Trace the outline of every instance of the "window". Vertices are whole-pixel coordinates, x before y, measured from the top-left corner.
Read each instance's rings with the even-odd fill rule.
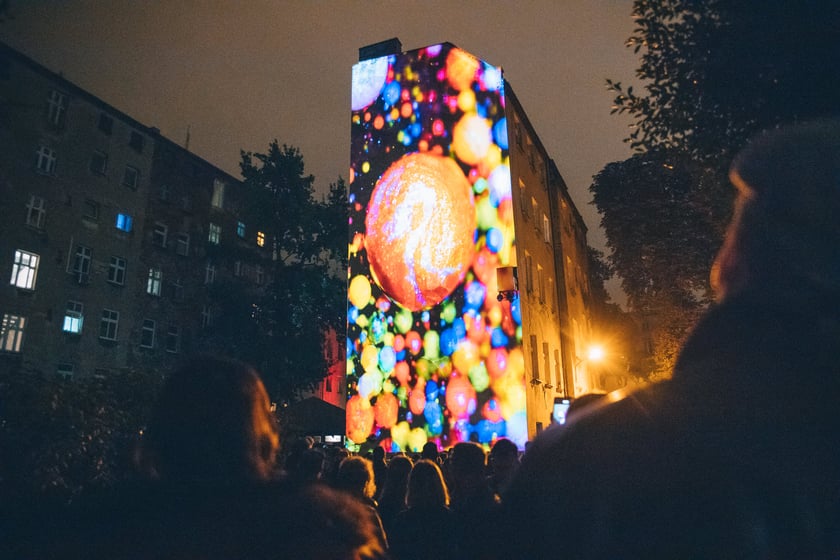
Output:
[[[116,219],[116,228],[127,233],[132,231],[133,227],[133,219],[129,214],[118,213]]]
[[[16,250],[15,255],[10,283],[19,288],[34,290],[36,282],[39,259],[39,255],[21,250]]]
[[[205,284],[212,284],[215,282],[216,274],[216,270],[215,265],[210,262],[206,263],[205,276]]]
[[[541,265],[537,264],[537,269],[538,281],[539,299],[540,303],[545,303],[546,300],[545,295],[545,286],[544,271]]]
[[[136,189],[138,185],[139,179],[139,170],[134,167],[127,165],[125,168],[122,183],[122,185],[132,189]]]
[[[519,193],[519,201],[521,210],[524,220],[528,221],[529,215],[529,209],[526,205],[526,196],[525,183],[521,177],[518,180],[520,190]]]
[[[103,309],[100,325],[99,334],[99,338],[107,340],[116,340],[117,336],[119,319],[119,312],[108,309]]]
[[[533,264],[531,255],[526,252],[525,257],[526,289],[529,293],[533,291],[533,270],[532,266]]]
[[[543,213],[543,235],[545,243],[551,244],[551,236],[550,223],[548,217]]]
[[[214,180],[212,199],[211,197],[211,203],[212,207],[217,208],[223,208],[224,204],[225,183],[217,179]]]
[[[89,220],[93,221],[97,221],[99,217],[100,205],[96,202],[90,199],[85,199],[83,202],[82,214],[83,218]]]
[[[539,218],[538,204],[536,198],[531,197],[531,211],[534,218],[534,227],[538,229],[539,225],[537,222]]]
[[[43,229],[45,221],[45,202],[43,198],[35,195],[31,195],[26,206],[27,212],[26,225],[39,229]]]
[[[149,271],[147,282],[147,293],[151,295],[159,297],[161,295],[162,277],[162,272],[160,268],[152,267]]]
[[[135,131],[131,131],[129,141],[129,146],[139,153],[142,153],[144,144],[144,137],[139,132]]]
[[[246,234],[246,227],[244,222],[239,221],[237,224],[236,232],[238,237],[243,238],[245,238]]]
[[[548,342],[542,342],[542,355],[544,364],[543,368],[545,372],[546,376],[546,381],[550,384],[551,372],[551,367],[550,369],[551,362],[551,358],[549,346]]]
[[[241,277],[242,275],[242,264],[240,260],[235,260],[237,261],[234,261],[233,269],[233,273],[234,277]]]
[[[154,320],[144,319],[142,324],[140,346],[146,348],[153,348],[155,343],[156,323]]]
[[[112,134],[114,119],[108,115],[104,113],[100,113],[98,121],[98,129],[104,133],[108,135]]]
[[[171,187],[165,183],[160,185],[158,193],[158,197],[160,201],[164,201],[165,202],[170,200],[171,196]]]
[[[83,323],[83,303],[76,301],[68,301],[64,317],[62,330],[68,333],[81,334]]]
[[[176,254],[183,256],[189,256],[190,241],[190,237],[188,233],[178,233],[176,240]]]
[[[165,345],[165,351],[172,353],[178,353],[180,349],[180,327],[172,325],[168,328],[166,336]]]
[[[153,233],[152,242],[156,245],[160,247],[166,247],[167,243],[168,227],[164,224],[156,221]]]
[[[48,120],[49,124],[55,127],[59,127],[63,126],[67,107],[67,100],[66,95],[56,90],[52,90],[47,101],[48,107]]]
[[[91,248],[80,245],[77,247],[73,263],[72,272],[78,275],[80,283],[84,280],[85,282],[88,274],[89,276],[92,253]]]
[[[0,351],[10,352],[21,353],[26,318],[20,316],[9,314],[4,314],[0,328]]]
[[[265,243],[265,236],[264,232],[259,231],[258,233],[257,231],[256,241],[258,246],[260,247],[264,247]]]
[[[57,158],[55,150],[41,144],[37,153],[36,170],[39,173],[47,175],[51,175],[55,174]]]
[[[209,328],[213,323],[213,319],[212,310],[209,305],[205,304],[202,309],[201,317],[202,321],[202,328]]]
[[[108,156],[106,153],[99,151],[94,151],[91,157],[89,168],[90,172],[97,175],[105,175],[107,170]]]
[[[125,279],[126,261],[123,257],[111,256],[108,271],[108,282],[119,285],[123,285]]]
[[[540,367],[538,359],[539,358],[538,353],[539,353],[537,337],[536,335],[530,335],[529,339],[530,343],[531,366],[532,368],[532,380],[540,380]]]
[[[255,281],[257,285],[263,285],[265,278],[264,268],[260,265],[255,265]]]
[[[217,245],[220,243],[221,229],[219,225],[213,223],[209,223],[209,230],[208,241],[213,244]]]
[[[66,380],[72,380],[74,376],[74,365],[69,363],[61,363],[57,365],[56,374]]]

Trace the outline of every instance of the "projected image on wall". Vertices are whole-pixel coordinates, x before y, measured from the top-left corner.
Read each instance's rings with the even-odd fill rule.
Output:
[[[514,440],[521,448],[527,438],[524,363],[521,347],[521,320],[518,301],[497,301],[496,267],[515,266],[515,246],[502,72],[448,43],[360,62],[353,67],[351,143],[347,368],[347,440],[353,450],[380,444],[389,451],[419,450],[430,440],[442,449],[464,440],[489,444],[500,436]]]

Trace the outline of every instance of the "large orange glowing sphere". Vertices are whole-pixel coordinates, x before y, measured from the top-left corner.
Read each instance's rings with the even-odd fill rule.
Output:
[[[386,392],[379,395],[374,406],[374,413],[376,424],[384,428],[388,429],[395,425],[398,417],[399,402],[395,395],[389,392]]]
[[[346,407],[346,433],[348,438],[359,445],[365,441],[372,431],[374,424],[374,410],[369,401],[359,395],[355,395],[348,400]]]
[[[446,405],[451,414],[456,418],[468,416],[474,411],[476,404],[476,392],[469,380],[466,376],[458,376],[450,379],[446,389]]]
[[[386,294],[405,308],[414,311],[434,306],[447,297],[463,279],[472,261],[474,252],[475,213],[471,187],[459,166],[451,158],[425,153],[414,153],[404,156],[389,167],[377,183],[372,194],[365,221],[367,254],[373,278]]]

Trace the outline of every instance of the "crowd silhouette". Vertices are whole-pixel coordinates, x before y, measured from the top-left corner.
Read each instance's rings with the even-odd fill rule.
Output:
[[[380,559],[529,558],[840,558],[840,421],[835,409],[840,399],[840,363],[835,355],[840,339],[840,122],[826,121],[775,130],[754,139],[732,164],[731,178],[738,192],[734,216],[711,274],[719,299],[699,323],[680,354],[671,380],[634,391],[582,398],[570,409],[567,423],[544,430],[524,456],[507,438],[496,439],[489,451],[477,443],[461,442],[445,451],[429,443],[420,454],[388,453],[380,446],[368,455],[315,445],[309,437],[282,443],[259,372],[234,359],[196,356],[168,377],[135,455],[136,477],[117,486],[88,493],[61,512],[37,510],[12,512],[4,505],[0,553],[7,558],[197,559],[247,558]]]

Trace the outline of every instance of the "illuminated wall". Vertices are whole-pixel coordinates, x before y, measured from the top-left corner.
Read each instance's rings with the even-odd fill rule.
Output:
[[[497,301],[496,267],[515,265],[516,259],[503,78],[501,69],[487,64],[448,43],[365,61],[353,66],[352,90],[347,367],[347,446],[357,450],[362,443],[381,445],[390,451],[419,450],[429,440],[444,448],[469,439],[488,444],[498,437],[507,437],[523,448],[527,435],[525,381],[519,301]]]

